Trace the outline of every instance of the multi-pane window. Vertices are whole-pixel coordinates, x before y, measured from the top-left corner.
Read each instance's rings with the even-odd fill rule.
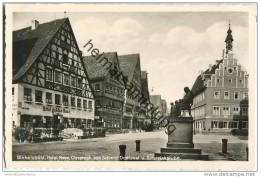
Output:
[[[218,121],[212,121],[211,124],[211,128],[218,128]]]
[[[225,106],[223,108],[223,115],[229,115],[230,113],[229,107]]]
[[[61,72],[57,71],[55,71],[55,80],[53,80],[57,83],[61,83]]]
[[[76,87],[76,80],[75,76],[71,76],[71,85],[72,87]]]
[[[75,97],[71,97],[71,106],[74,107],[75,107]]]
[[[248,115],[248,107],[242,107],[241,110],[241,114],[245,116]]]
[[[35,102],[42,103],[42,91],[36,90],[35,91]]]
[[[77,100],[77,107],[80,108],[82,107],[81,103],[81,99],[79,97]]]
[[[80,88],[82,88],[82,79],[80,78],[78,78],[78,81],[77,86]]]
[[[214,94],[214,99],[219,99],[220,97],[220,91],[215,91]]]
[[[238,128],[238,122],[229,122],[228,124],[228,128],[233,129],[234,129]]]
[[[69,74],[65,73],[64,72],[63,83],[65,85],[69,85]]]
[[[223,122],[223,128],[228,128],[228,122]]]
[[[32,90],[29,88],[24,88],[24,100],[28,101],[32,101]]]
[[[46,103],[48,104],[52,104],[52,93],[46,92]]]
[[[239,110],[240,111],[239,107],[234,107],[233,110],[233,114],[239,114]]]
[[[68,53],[65,49],[62,56],[63,57],[62,60],[63,58],[63,63],[66,64],[68,64]]]
[[[51,81],[52,81],[52,70],[50,68],[46,68],[46,80]]]
[[[92,105],[92,101],[88,101],[89,109],[91,110],[93,108]]]
[[[83,108],[86,109],[87,109],[87,100],[83,100]]]
[[[68,106],[69,104],[68,99],[68,95],[63,95],[63,104],[64,106]]]
[[[61,96],[59,94],[55,94],[55,104],[57,105],[61,105]]]
[[[242,124],[242,129],[248,129],[248,122],[247,121],[243,121]]]
[[[240,93],[236,92],[234,94],[234,99],[237,100],[239,99],[239,94]]]
[[[229,93],[230,92],[226,91],[224,93],[224,99],[229,99]]]
[[[224,122],[223,121],[219,121],[219,127],[217,128],[223,128],[224,126]]]
[[[220,110],[219,106],[213,106],[213,115],[220,115]]]

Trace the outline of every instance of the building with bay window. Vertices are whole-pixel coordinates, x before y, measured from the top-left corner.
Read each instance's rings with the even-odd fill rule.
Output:
[[[216,64],[210,66],[206,71],[202,71],[200,75],[197,78],[192,88],[193,97],[192,114],[194,121],[194,131],[197,132],[207,133],[212,132],[225,133],[229,133],[233,130],[243,132],[247,132],[248,128],[248,75],[247,73],[238,62],[233,51],[233,40],[232,31],[229,25],[225,42],[227,48],[223,51],[223,55],[221,59],[216,61]]]
[[[70,22],[68,18],[64,18],[41,24],[37,20],[32,21],[32,25],[25,28],[13,31],[13,67],[12,90],[12,117],[14,126],[25,127],[36,127],[57,128],[58,124],[62,124],[66,127],[79,127],[77,126],[91,127],[94,119],[94,100],[92,91],[88,80],[87,73],[83,64],[81,52],[78,47]]]
[[[125,89],[127,90],[125,100],[125,102],[123,120],[123,128],[130,129],[140,129],[143,127],[145,119],[147,118],[146,109],[141,104],[140,96],[143,92],[142,86],[140,56],[139,54],[129,54],[125,55],[121,55],[118,57],[121,70],[122,70],[124,76],[127,77],[127,85],[128,85],[133,88]],[[147,100],[148,95],[146,94],[145,96]],[[142,74],[146,76],[143,77],[147,77],[147,74]]]
[[[124,89],[123,75],[121,74],[121,70],[119,64],[118,57],[116,52],[107,52],[102,54],[95,57],[91,56],[84,56],[84,63],[86,67],[89,76],[90,82],[94,91],[95,101],[96,99],[95,106],[95,125],[100,127],[104,127],[110,129],[122,129],[123,108],[124,98],[124,93],[125,87]]]

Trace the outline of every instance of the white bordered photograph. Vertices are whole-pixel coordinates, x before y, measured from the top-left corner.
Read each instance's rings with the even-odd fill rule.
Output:
[[[134,171],[237,171],[256,171],[257,151],[257,108],[257,90],[256,15],[256,3],[184,3],[110,4],[71,3],[41,4],[6,4],[5,8],[5,79],[4,150],[5,169],[30,169],[35,170],[54,169],[95,171],[105,169],[111,171],[121,170]]]

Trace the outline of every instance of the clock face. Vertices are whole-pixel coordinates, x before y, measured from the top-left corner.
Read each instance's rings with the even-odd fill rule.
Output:
[[[232,74],[233,73],[233,69],[231,68],[229,68],[228,71],[229,74]]]

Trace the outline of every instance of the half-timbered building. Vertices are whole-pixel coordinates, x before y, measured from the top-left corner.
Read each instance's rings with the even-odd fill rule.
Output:
[[[91,56],[84,56],[84,63],[86,67],[89,76],[90,82],[94,91],[95,101],[96,99],[95,110],[95,122],[97,126],[102,126],[110,130],[115,129],[122,129],[123,102],[124,104],[124,91],[125,89],[123,80],[123,76],[121,72],[118,60],[117,52],[108,52],[99,55],[95,57]]]
[[[12,80],[13,108],[12,116],[14,125],[21,127],[33,126],[36,127],[49,127],[56,128],[60,123],[67,127],[79,127],[77,126],[91,127],[94,117],[94,100],[92,91],[88,81],[87,73],[83,64],[81,51],[79,49],[68,18],[64,18],[41,24],[37,20],[32,21],[32,25],[28,27],[19,30],[13,31],[13,76]]]
[[[140,55],[138,54],[130,54],[126,55],[121,55],[117,58],[119,58],[120,67],[125,77],[126,76],[128,80],[128,81],[127,85],[131,85],[134,89],[127,89],[126,97],[125,112],[124,110],[123,127],[125,128],[136,129],[140,129],[143,125],[144,121],[146,117],[145,114],[145,110],[142,110],[140,102],[140,96],[142,92],[141,75]]]

